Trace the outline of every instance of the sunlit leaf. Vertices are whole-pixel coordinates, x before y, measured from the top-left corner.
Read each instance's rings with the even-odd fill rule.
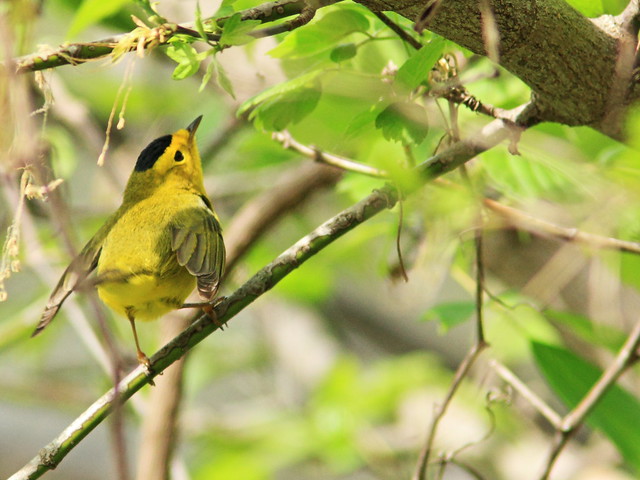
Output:
[[[315,70],[303,75],[302,75],[286,82],[280,83],[270,88],[247,100],[238,108],[238,116],[246,113],[265,101],[274,99],[274,98],[285,95],[291,92],[309,87],[317,84],[317,77],[324,73],[320,70]]]
[[[424,81],[435,63],[442,54],[443,49],[445,42],[441,37],[437,37],[427,45],[416,51],[398,70],[396,77],[396,83],[400,86],[402,90],[410,91],[414,89]]]
[[[275,58],[299,58],[316,54],[322,51],[331,49],[344,37],[355,32],[365,32],[369,26],[369,20],[361,13],[352,9],[343,8],[329,12],[320,19],[289,33],[280,44],[268,53]]]
[[[265,130],[276,131],[284,130],[290,123],[296,123],[300,121],[315,109],[321,94],[317,88],[301,88],[271,99],[264,102],[254,109],[249,116],[249,120],[255,120],[257,125]]]
[[[165,50],[167,55],[173,60],[178,63],[172,75],[174,79],[179,80],[186,78],[196,73],[200,66],[201,58],[196,50],[188,43],[176,41],[170,44]]]
[[[252,36],[247,34],[262,23],[258,20],[242,20],[242,15],[239,13],[235,13],[225,21],[222,34],[219,43],[224,46],[243,45],[256,39]]]
[[[512,155],[505,149],[493,149],[484,153],[482,165],[495,187],[502,191],[517,197],[526,198],[534,198],[540,195],[559,200],[575,199],[583,192],[584,186],[580,184],[578,176],[571,165],[564,164],[562,159],[551,161],[543,154],[525,149],[521,150],[522,155]]]

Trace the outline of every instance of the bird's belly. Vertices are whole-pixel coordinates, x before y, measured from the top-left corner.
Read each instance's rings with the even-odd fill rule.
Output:
[[[106,281],[98,286],[98,293],[101,300],[116,312],[126,317],[131,314],[135,319],[144,321],[153,320],[181,306],[195,285],[195,278],[185,270],[172,275],[159,276],[152,274],[145,274],[131,275],[124,281]]]

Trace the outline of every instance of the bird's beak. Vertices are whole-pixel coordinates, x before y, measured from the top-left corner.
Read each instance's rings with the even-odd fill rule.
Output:
[[[190,124],[186,128],[189,134],[189,138],[191,139],[193,138],[198,127],[203,117],[204,116],[200,115]]]

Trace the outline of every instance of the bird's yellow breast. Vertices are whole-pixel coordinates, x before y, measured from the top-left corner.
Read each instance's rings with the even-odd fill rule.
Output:
[[[184,209],[201,205],[202,201],[197,195],[187,192],[183,194],[173,194],[169,197],[161,194],[153,195],[130,206],[123,205],[118,219],[105,237],[97,266],[98,280],[98,293],[103,302],[123,316],[133,315],[136,320],[152,320],[182,305],[195,285],[195,278],[183,267],[178,264],[175,253],[171,248],[171,220]]]

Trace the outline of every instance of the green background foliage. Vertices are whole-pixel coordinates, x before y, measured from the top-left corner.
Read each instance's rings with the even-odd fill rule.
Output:
[[[409,284],[399,282],[396,247],[399,207],[367,222],[305,264],[189,356],[181,418],[180,443],[174,469],[194,479],[408,478],[424,438],[433,403],[441,401],[457,364],[474,339],[475,284],[473,230],[486,219],[487,300],[484,306],[489,357],[503,361],[558,410],[575,405],[625,338],[640,279],[639,256],[568,246],[513,229],[481,209],[479,198],[487,196],[541,218],[594,233],[636,241],[640,234],[638,145],[626,146],[589,129],[543,124],[524,133],[513,156],[504,144],[487,152],[442,183],[429,183],[403,203],[401,247],[407,263]],[[95,309],[83,294],[73,306],[65,305],[56,324],[35,341],[28,338],[57,276],[71,258],[66,243],[80,247],[119,203],[122,189],[139,151],[155,137],[185,126],[198,115],[205,114],[198,133],[208,191],[225,226],[241,207],[309,159],[289,151],[271,135],[286,128],[297,141],[384,170],[401,189],[413,190],[421,182],[409,169],[451,142],[451,120],[445,100],[435,100],[432,70],[443,54],[455,57],[460,81],[477,99],[505,110],[528,101],[530,90],[509,73],[428,31],[418,37],[407,20],[391,14],[391,19],[426,46],[416,52],[362,5],[347,2],[322,9],[308,26],[257,41],[250,34],[262,25],[241,20],[237,12],[260,3],[241,0],[223,3],[216,16],[228,16],[218,44],[208,44],[180,34],[141,59],[130,53],[116,64],[100,61],[44,74],[56,102],[34,118],[46,146],[51,178],[65,179],[59,191],[67,206],[70,238],[63,238],[64,223],[37,201],[28,202],[20,253],[22,269],[9,279],[0,325],[0,419],[20,419],[23,423],[2,422],[2,437],[19,439],[10,446],[0,441],[0,476],[14,472],[113,382],[93,357],[95,350],[87,325],[98,332]],[[515,442],[521,459],[541,464],[539,418],[520,396],[511,394],[484,363],[462,385],[438,448],[483,472],[484,478],[514,478]],[[605,472],[631,478],[638,474],[638,391],[629,385],[614,388],[595,409],[571,456],[577,465],[566,478],[579,478],[596,456]],[[301,207],[286,214],[251,248],[224,285],[225,294],[325,220],[386,182],[347,172],[336,187],[313,193]],[[47,25],[14,42],[14,55],[32,52],[37,44],[92,38],[132,30],[131,13],[148,22],[148,3],[56,0],[43,3],[39,19],[24,14],[19,26]],[[108,426],[104,426],[46,478],[101,478],[92,462],[110,469]],[[210,7],[160,2],[157,10],[172,23],[197,19],[199,33],[216,31],[204,20],[216,12]],[[127,323],[101,308],[122,357],[132,354]],[[620,12],[622,1],[569,1],[586,16]],[[113,129],[104,168],[95,166],[111,110],[126,120],[123,129]],[[461,106],[456,114],[463,139],[489,120]],[[135,453],[141,405],[125,410],[127,441]],[[14,217],[16,196],[5,190],[0,225],[6,230]],[[149,352],[163,343],[157,323],[139,329]],[[629,120],[630,139],[638,138],[639,114]],[[33,95],[39,108],[45,101],[43,92]]]

